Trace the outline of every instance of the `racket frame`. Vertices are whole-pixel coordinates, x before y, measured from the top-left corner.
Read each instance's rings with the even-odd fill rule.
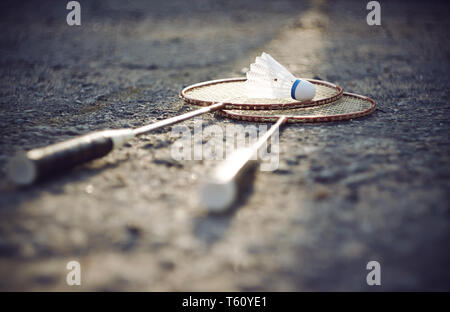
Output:
[[[286,103],[278,103],[274,104],[262,103],[247,104],[243,103],[231,103],[224,99],[225,109],[253,110],[286,109],[308,107],[317,106],[327,104],[335,101],[342,97],[343,89],[335,84],[326,81],[311,79],[304,79],[314,84],[322,85],[336,90],[337,93],[330,97],[319,100],[298,101],[294,101]],[[181,90],[179,96],[187,103],[199,106],[208,106],[220,101],[208,101],[188,96],[189,92],[195,89],[218,84],[236,82],[242,82],[246,81],[246,77],[240,77],[238,78],[230,78],[214,80],[193,84]]]
[[[300,116],[290,116],[285,113],[284,114],[268,116],[258,115],[248,115],[240,113],[235,113],[231,111],[226,109],[217,111],[219,115],[226,118],[231,119],[242,121],[255,122],[276,122],[279,118],[283,117],[287,117],[287,123],[308,123],[325,122],[342,121],[365,116],[371,114],[376,108],[376,104],[374,100],[368,97],[348,92],[344,92],[343,96],[351,97],[367,101],[371,104],[370,107],[365,110],[351,113],[332,115],[334,116],[308,116],[304,117]]]

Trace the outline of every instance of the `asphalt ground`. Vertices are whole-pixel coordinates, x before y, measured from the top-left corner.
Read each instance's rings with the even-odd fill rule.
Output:
[[[5,1],[0,6],[1,15],[0,54],[0,164],[2,168],[0,191],[0,290],[146,290],[151,291],[358,290],[449,290],[449,192],[450,188],[449,143],[449,8],[445,2],[381,1],[381,26],[366,25],[366,1],[331,1],[293,2],[167,1],[163,3],[140,1],[82,1],[82,26],[67,26],[65,3],[42,1],[38,3]],[[178,93],[185,86],[205,80],[243,76],[246,68],[262,51],[268,52],[297,75],[330,81],[349,91],[369,96],[377,101],[377,109],[371,116],[346,122],[308,125],[289,125],[280,134],[279,168],[273,172],[257,172],[254,185],[228,213],[217,216],[205,214],[196,196],[201,180],[220,162],[208,160],[174,160],[170,149],[177,140],[169,127],[133,140],[104,158],[28,188],[16,188],[7,180],[4,168],[9,158],[19,151],[32,149],[100,129],[134,127],[196,109],[179,100]],[[66,264],[73,259],[81,262],[82,286],[71,287],[66,284]],[[186,127],[239,124],[210,114],[183,123]],[[373,260],[381,264],[382,286],[368,286],[366,264]],[[203,145],[204,139],[193,142],[197,147]]]

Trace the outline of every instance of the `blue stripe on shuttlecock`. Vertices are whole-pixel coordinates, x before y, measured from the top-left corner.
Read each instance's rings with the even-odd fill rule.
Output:
[[[301,81],[302,80],[298,79],[293,83],[291,90],[291,96],[294,100],[295,98],[295,91],[298,85]]]

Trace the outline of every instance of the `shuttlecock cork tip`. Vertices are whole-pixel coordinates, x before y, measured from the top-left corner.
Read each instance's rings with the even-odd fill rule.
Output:
[[[311,83],[304,79],[296,79],[296,80],[293,84],[291,90],[291,96],[292,98],[300,101],[304,101],[313,99],[315,95],[316,91],[316,90],[315,86]]]

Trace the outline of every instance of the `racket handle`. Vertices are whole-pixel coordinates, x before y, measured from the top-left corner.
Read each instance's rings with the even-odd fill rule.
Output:
[[[8,174],[11,181],[18,185],[28,185],[53,174],[70,169],[81,164],[107,155],[112,149],[121,145],[134,136],[133,130],[129,129],[120,129],[118,130],[108,130],[96,132],[44,147],[35,149],[22,153],[11,159],[9,163]]]
[[[203,205],[211,212],[222,212],[231,206],[239,197],[238,192],[253,184],[254,174],[258,164],[256,158],[258,151],[263,145],[275,132],[279,130],[280,126],[286,123],[288,119],[286,116],[280,116],[275,124],[250,147],[236,150],[230,157],[217,167],[210,178],[202,186],[200,190],[200,197]]]
[[[213,173],[200,188],[200,196],[203,207],[204,206],[211,212],[216,213],[225,211],[228,208],[239,198],[239,192],[245,189],[253,183],[253,179],[258,163],[254,158],[255,150],[251,148],[243,148],[245,149],[236,150],[228,159],[223,162],[215,169]]]

